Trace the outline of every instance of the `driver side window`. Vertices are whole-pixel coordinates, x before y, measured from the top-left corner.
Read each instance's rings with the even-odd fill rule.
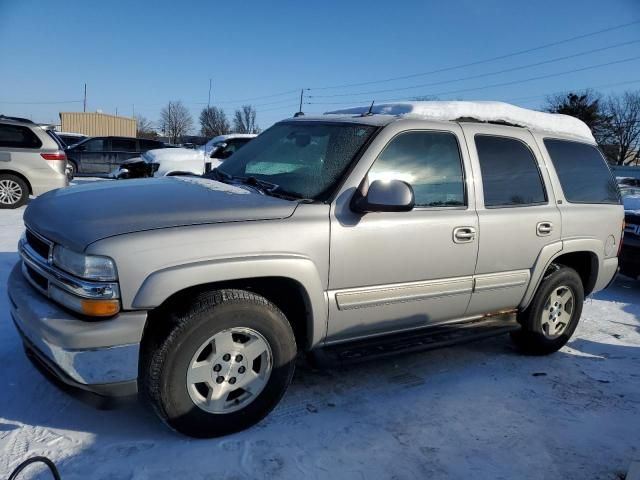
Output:
[[[378,180],[402,180],[410,184],[414,190],[416,207],[460,207],[466,205],[466,201],[463,168],[457,139],[454,134],[446,132],[411,131],[400,134],[391,140],[377,159],[368,173],[369,183]]]

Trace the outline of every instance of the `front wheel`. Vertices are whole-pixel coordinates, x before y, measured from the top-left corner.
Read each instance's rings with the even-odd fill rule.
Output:
[[[518,319],[523,329],[512,333],[512,338],[517,347],[525,353],[536,355],[543,355],[552,353],[563,347],[568,341],[576,329],[581,315],[584,298],[583,284],[580,277],[576,271],[568,267],[555,265],[555,270],[545,276],[528,308],[519,314]]]
[[[239,290],[221,290],[206,293],[195,299],[190,306],[170,320],[168,327],[145,347],[141,375],[141,389],[161,418],[172,428],[186,435],[203,438],[224,435],[247,428],[264,418],[277,404],[287,389],[293,375],[297,350],[294,336],[290,324],[279,309],[264,298],[251,292]]]

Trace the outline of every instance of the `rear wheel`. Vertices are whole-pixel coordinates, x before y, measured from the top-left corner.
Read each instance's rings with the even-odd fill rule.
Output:
[[[67,177],[70,182],[76,175],[77,173],[77,167],[74,161],[69,161],[67,162],[66,173]]]
[[[258,422],[276,406],[290,383],[295,368],[296,344],[290,324],[278,308],[261,296],[243,290],[222,290],[206,293],[195,299],[191,306],[171,318],[165,330],[154,336],[144,348],[141,376],[141,389],[161,418],[172,428],[184,434],[195,437],[215,437],[244,429]]]
[[[29,191],[28,186],[24,180],[17,176],[10,174],[0,174],[0,209],[12,209],[17,208],[23,205],[27,202],[29,195]]]
[[[523,329],[512,333],[512,339],[519,349],[528,354],[541,355],[552,353],[558,350],[567,343],[574,332],[580,319],[584,298],[584,293],[581,278],[574,269],[562,266],[554,266],[554,270],[544,278],[528,308],[519,314],[518,319]]]

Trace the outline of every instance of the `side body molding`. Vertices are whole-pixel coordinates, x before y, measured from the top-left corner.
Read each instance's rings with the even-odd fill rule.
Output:
[[[327,304],[324,287],[316,267],[311,260],[302,256],[290,255],[265,255],[267,256],[244,257],[197,262],[168,268],[154,272],[146,278],[133,300],[132,307],[136,309],[151,309],[160,305],[173,294],[190,287],[215,282],[265,277],[282,277],[296,281],[306,293],[310,311],[307,319],[308,345],[311,349],[325,338],[327,326]]]

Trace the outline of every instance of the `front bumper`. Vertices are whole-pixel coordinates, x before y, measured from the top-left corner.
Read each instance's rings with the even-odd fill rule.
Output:
[[[23,340],[28,354],[58,380],[68,386],[105,396],[128,396],[136,393],[140,344],[146,319],[146,312],[123,312],[110,319],[91,322],[79,319],[73,314],[49,300],[30,285],[21,272],[21,261],[11,271],[8,282],[11,316]]]

